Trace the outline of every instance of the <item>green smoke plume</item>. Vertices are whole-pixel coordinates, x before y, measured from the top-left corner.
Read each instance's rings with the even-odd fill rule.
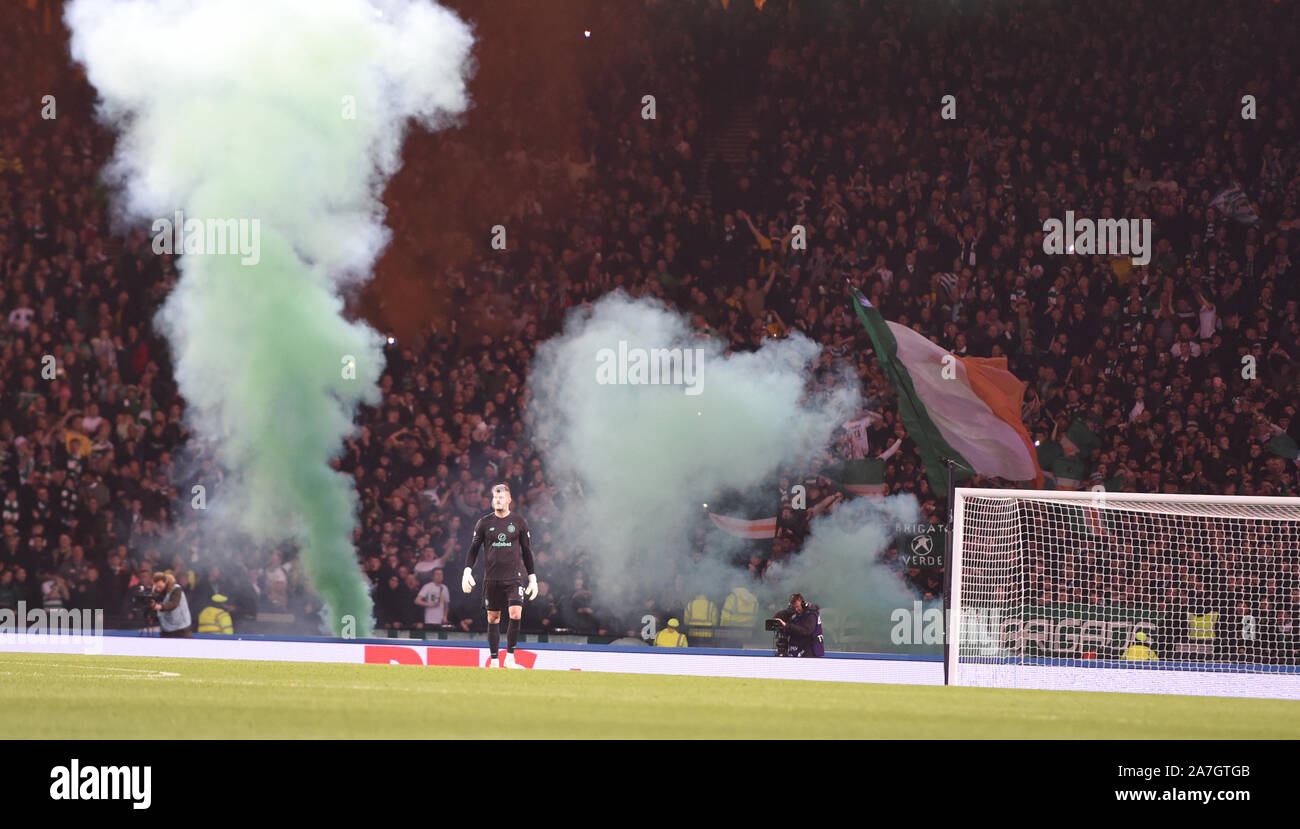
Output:
[[[214,446],[227,475],[219,491],[209,494],[225,518],[262,543],[296,542],[309,583],[326,603],[332,629],[339,632],[350,615],[360,636],[372,626],[370,596],[351,544],[357,503],[351,480],[330,468],[360,402],[378,403],[383,339],[366,324],[344,319],[341,292],[365,281],[388,239],[380,197],[385,181],[398,169],[404,129],[412,118],[434,129],[464,110],[471,32],[454,14],[429,2],[342,0],[128,0],[117,2],[76,1],[66,11],[74,53],[101,97],[98,115],[120,133],[106,177],[118,190],[116,206],[128,221],[172,219],[175,210],[197,220],[243,220],[258,228],[256,254],[191,254],[180,258],[181,278],[155,321],[171,342],[190,427]]]

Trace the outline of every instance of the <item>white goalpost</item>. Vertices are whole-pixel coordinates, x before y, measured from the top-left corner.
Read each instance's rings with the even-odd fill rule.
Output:
[[[949,685],[1257,697],[1300,698],[1300,498],[1169,495],[957,488],[954,495],[948,627],[945,657]]]

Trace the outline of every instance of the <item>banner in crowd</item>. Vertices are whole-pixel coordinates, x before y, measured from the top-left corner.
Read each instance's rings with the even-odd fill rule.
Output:
[[[887,487],[884,478],[885,462],[879,458],[863,458],[845,461],[822,469],[819,473],[828,479],[840,490],[850,495],[861,496],[876,496],[886,494]]]
[[[1246,647],[1257,662],[1285,661],[1293,643],[1287,632],[1274,629],[1254,615],[1228,616],[1210,607],[1161,611],[1149,606],[1109,606],[1073,603],[1049,604],[1024,604],[1017,609],[962,608],[963,654],[974,656],[1103,660],[1128,659],[1207,662],[1233,660],[1233,648]]]
[[[1080,659],[1117,659],[1128,646],[1134,643],[1136,633],[1142,632],[1153,638],[1159,631],[1158,617],[1154,611],[1143,608],[1122,608],[1073,604],[1036,605],[1023,603],[1018,609],[988,610],[973,607],[963,608],[963,651],[972,655],[1067,658]]]
[[[718,528],[735,537],[747,539],[769,539],[774,537],[777,524],[777,515],[755,519],[748,519],[731,516],[721,515],[710,512],[709,517]]]

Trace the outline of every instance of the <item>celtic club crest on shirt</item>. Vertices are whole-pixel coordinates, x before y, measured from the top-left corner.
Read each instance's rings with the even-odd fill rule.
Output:
[[[508,533],[509,532],[514,532],[516,528],[513,524],[509,524],[507,528]]]

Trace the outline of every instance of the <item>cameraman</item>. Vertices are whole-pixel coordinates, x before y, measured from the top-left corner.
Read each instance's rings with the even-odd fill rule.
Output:
[[[776,614],[775,618],[788,636],[788,657],[824,657],[823,635],[818,605],[806,603],[803,596],[795,592],[789,599],[789,606]]]
[[[191,637],[191,616],[183,588],[178,584],[173,573],[160,573],[153,574],[154,594],[153,608],[158,614],[162,637],[187,638]]]
[[[140,568],[135,574],[130,576],[125,592],[123,612],[128,626],[141,628],[142,636],[158,625],[157,615],[153,608],[154,600],[152,570],[147,565]]]

